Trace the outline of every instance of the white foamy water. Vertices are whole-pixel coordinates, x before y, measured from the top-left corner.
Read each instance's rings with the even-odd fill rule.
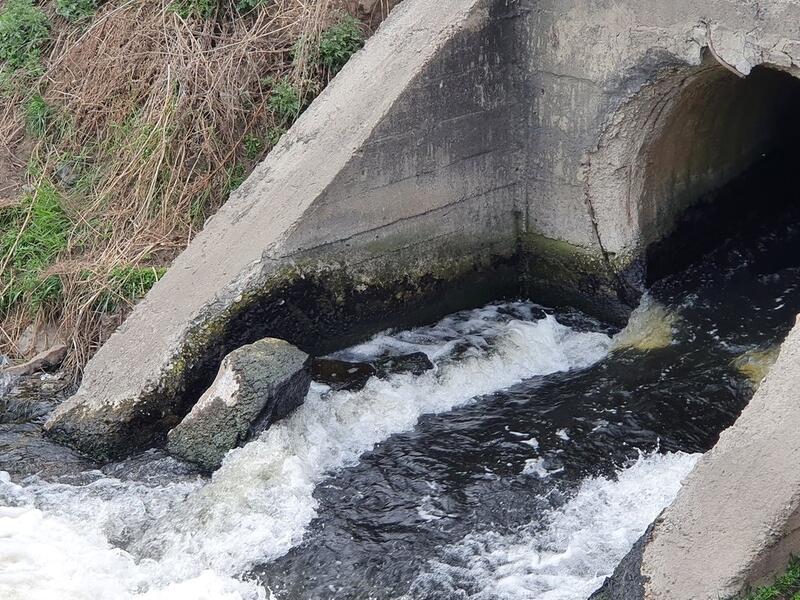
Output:
[[[639,459],[612,479],[601,477],[585,480],[572,499],[540,520],[510,535],[485,534],[469,535],[459,543],[446,549],[440,561],[431,561],[429,570],[417,579],[407,600],[413,600],[415,589],[423,592],[433,590],[443,597],[451,596],[472,600],[585,600],[599,587],[654,519],[674,498],[699,456],[685,453],[661,454],[651,453]]]
[[[435,362],[435,369],[420,376],[401,374],[384,380],[373,378],[358,392],[330,392],[323,386],[313,386],[303,407],[245,446],[230,452],[210,482],[197,481],[154,486],[105,478],[83,487],[28,480],[22,486],[0,479],[0,500],[10,505],[0,509],[0,597],[33,599],[58,597],[62,599],[122,599],[135,597],[203,600],[265,598],[265,592],[256,585],[235,579],[254,565],[281,556],[301,541],[305,530],[316,514],[315,486],[334,470],[356,463],[360,455],[393,434],[412,429],[422,414],[446,411],[530,377],[589,366],[607,355],[611,340],[603,334],[574,332],[551,317],[527,322],[531,304],[492,305],[450,317],[438,325],[393,335],[382,335],[350,351],[354,355],[423,351]]]

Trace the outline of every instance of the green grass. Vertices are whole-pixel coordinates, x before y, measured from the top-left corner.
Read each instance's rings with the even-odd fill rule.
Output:
[[[8,0],[0,12],[0,61],[4,62],[6,66],[13,70],[24,68],[35,69],[39,62],[42,47],[49,37],[50,24],[44,12],[36,6],[29,0]]]
[[[126,304],[132,305],[139,299],[145,295],[166,272],[166,268],[162,267],[142,266],[133,266],[129,265],[115,267],[108,273],[106,290],[99,296],[96,309],[103,312],[114,312],[121,306]]]
[[[328,71],[329,77],[334,76],[341,69],[354,53],[364,45],[364,36],[360,28],[360,22],[354,17],[350,15],[345,15],[334,25],[323,32],[320,39],[319,52],[319,59],[322,67]]]
[[[228,193],[232,192],[240,186],[244,182],[247,177],[247,173],[245,169],[244,165],[238,163],[227,169],[227,175],[228,179],[227,188]]]
[[[46,131],[52,112],[50,107],[39,94],[35,94],[25,103],[24,111],[26,130],[33,136],[38,137],[42,137]]]
[[[254,160],[260,157],[265,148],[264,142],[261,139],[254,135],[250,134],[245,137],[243,141],[246,156],[250,160]]]
[[[800,559],[794,558],[791,562],[784,574],[778,578],[774,584],[769,586],[761,587],[745,597],[744,600],[800,600]]]
[[[266,3],[267,0],[239,0],[236,5],[237,9],[240,14],[247,14],[261,5]]]
[[[53,186],[44,182],[33,194],[26,197],[17,209],[4,211],[0,224],[0,260],[5,266],[0,277],[0,314],[8,312],[18,301],[28,303],[35,311],[60,296],[61,288],[52,276],[42,277],[42,272],[53,263],[59,253],[66,248],[72,224],[62,208],[60,196]]]
[[[61,16],[70,21],[77,22],[88,20],[95,14],[98,4],[97,0],[56,0],[56,12]]]
[[[294,122],[300,114],[302,107],[302,101],[300,91],[288,80],[283,79],[274,82],[268,101],[268,107],[274,114],[277,120],[284,125],[289,125]]]
[[[208,19],[212,17],[216,14],[218,8],[218,4],[216,0],[175,0],[170,6],[171,9],[185,19],[192,18]]]
[[[271,127],[268,132],[268,139],[270,146],[275,146],[281,138],[287,131],[286,127]]]

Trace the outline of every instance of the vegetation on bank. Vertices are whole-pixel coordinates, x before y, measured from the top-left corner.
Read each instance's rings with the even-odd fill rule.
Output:
[[[786,571],[773,585],[762,587],[745,597],[745,600],[800,600],[800,559],[793,559]]]
[[[0,223],[0,354],[18,355],[17,340],[26,327],[56,324],[70,344],[69,366],[79,369],[135,302],[162,276],[167,266],[352,55],[390,9],[389,0],[12,0],[0,4]]]

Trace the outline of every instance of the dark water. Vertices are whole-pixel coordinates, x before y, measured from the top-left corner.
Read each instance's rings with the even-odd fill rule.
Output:
[[[565,501],[584,478],[610,474],[645,450],[703,452],[714,446],[720,432],[732,424],[753,393],[753,385],[733,365],[744,351],[778,345],[791,327],[800,304],[800,235],[796,210],[773,220],[767,219],[748,234],[730,240],[688,270],[654,284],[649,294],[676,315],[671,346],[644,352],[634,349],[619,350],[588,370],[538,377],[444,414],[424,416],[412,432],[395,435],[362,456],[358,465],[332,476],[315,490],[320,512],[301,545],[256,571],[280,598],[394,598],[410,592],[414,598],[473,597],[480,585],[464,574],[463,581],[420,577],[434,561],[447,563],[450,546],[475,533],[511,534]],[[549,476],[542,478],[521,474],[526,460],[531,458],[530,436],[538,441],[538,453]],[[579,328],[602,329],[602,325],[575,314],[561,314],[558,319]],[[434,518],[419,516],[419,498],[431,498],[426,509]]]

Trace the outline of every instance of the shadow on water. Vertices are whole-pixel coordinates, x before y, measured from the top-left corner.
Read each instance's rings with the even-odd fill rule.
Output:
[[[335,474],[316,488],[318,515],[302,543],[285,556],[254,571],[281,598],[395,598],[413,589],[413,598],[473,597],[465,588],[462,594],[434,583],[411,586],[431,561],[445,560],[448,546],[478,532],[512,533],[566,501],[586,477],[609,476],[644,450],[703,452],[713,447],[721,431],[730,426],[751,397],[754,385],[736,367],[736,360],[747,351],[768,349],[780,343],[792,325],[800,302],[800,206],[777,186],[791,161],[785,156],[723,190],[714,215],[708,205],[693,210],[673,238],[679,246],[699,232],[704,219],[718,219],[728,235],[747,221],[748,231],[729,238],[695,265],[654,283],[648,293],[672,315],[672,344],[646,351],[622,347],[588,370],[538,377],[448,413],[423,417],[414,431],[393,436],[362,457],[359,464]],[[560,314],[558,319],[574,327],[596,329],[602,326],[576,314]],[[783,194],[770,212],[758,197]],[[655,268],[667,272],[662,253]]]

